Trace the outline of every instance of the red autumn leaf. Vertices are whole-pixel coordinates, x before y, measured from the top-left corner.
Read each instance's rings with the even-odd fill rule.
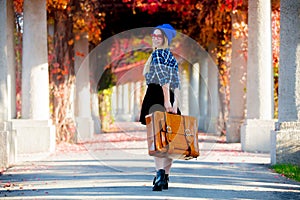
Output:
[[[83,57],[85,56],[85,54],[81,52],[78,52],[77,50],[76,55],[76,56]]]
[[[4,188],[9,187],[11,187],[11,183],[9,182],[7,183],[3,186]]]

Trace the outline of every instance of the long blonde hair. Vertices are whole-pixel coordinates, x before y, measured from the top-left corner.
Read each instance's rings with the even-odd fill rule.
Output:
[[[164,40],[163,44],[159,47],[153,47],[152,45],[152,51],[144,66],[143,73],[144,77],[145,75],[145,74],[149,72],[150,68],[150,66],[152,59],[152,54],[154,50],[160,49],[164,49],[169,48],[168,40],[166,36],[164,34]]]

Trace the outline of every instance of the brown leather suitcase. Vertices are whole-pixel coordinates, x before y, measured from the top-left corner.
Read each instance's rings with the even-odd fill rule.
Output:
[[[177,159],[186,159],[196,158],[199,156],[198,133],[198,129],[197,118],[190,116],[179,115],[158,111],[153,113],[146,116],[147,137],[148,149],[149,156],[166,157]]]

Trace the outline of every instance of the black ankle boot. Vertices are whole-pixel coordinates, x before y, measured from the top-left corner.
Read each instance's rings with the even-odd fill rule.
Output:
[[[163,187],[164,186],[166,181],[165,180],[165,170],[161,169],[157,171],[156,176],[153,181],[153,185],[154,185],[152,189],[152,191],[162,191]]]
[[[169,175],[167,174],[165,174],[165,183],[163,187],[164,190],[168,190],[168,189]]]

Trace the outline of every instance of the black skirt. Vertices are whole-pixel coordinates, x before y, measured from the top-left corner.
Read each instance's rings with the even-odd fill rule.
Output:
[[[147,88],[145,96],[143,100],[140,116],[140,120],[139,120],[142,124],[146,125],[145,116],[156,111],[161,111],[165,112],[164,103],[164,99],[163,90],[161,86],[157,84],[149,84]],[[172,90],[170,90],[170,101],[173,106],[174,100],[174,94]],[[179,109],[177,109],[177,114],[179,114],[180,116],[181,113]]]

